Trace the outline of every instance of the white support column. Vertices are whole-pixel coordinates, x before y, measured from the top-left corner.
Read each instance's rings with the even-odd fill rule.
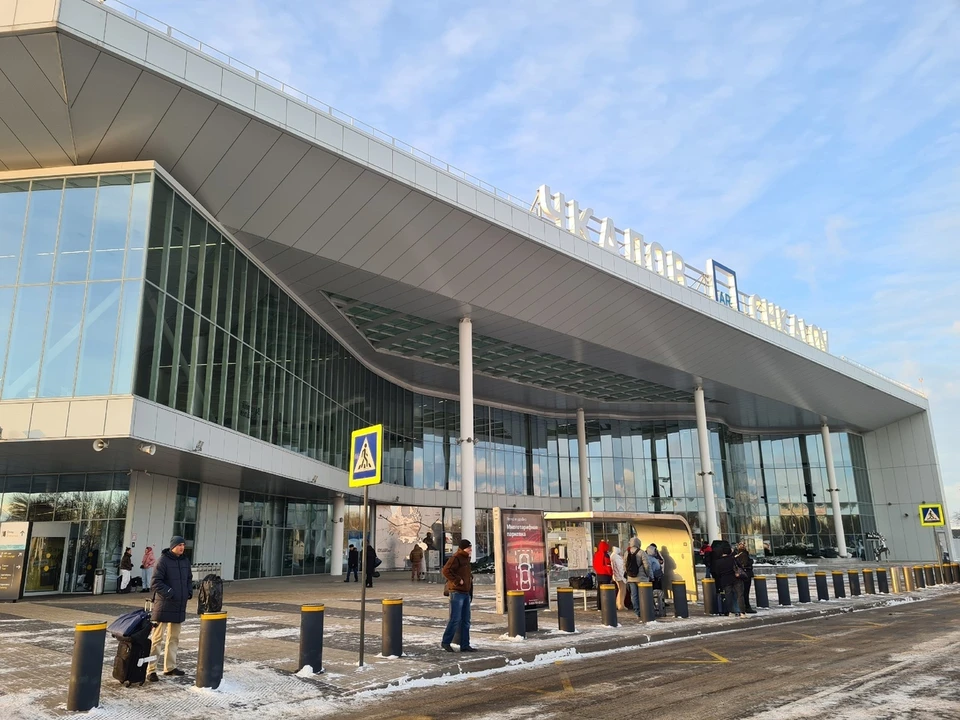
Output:
[[[702,386],[696,386],[695,391],[695,406],[701,470],[698,474],[702,481],[706,519],[706,541],[713,541],[721,538],[714,492],[714,476],[710,454],[710,443],[706,417],[704,395]]]
[[[829,427],[825,422],[821,424],[821,433],[824,450],[824,457],[827,471],[828,485],[831,500],[835,532],[838,546],[838,553],[840,557],[848,557],[842,519],[839,494],[836,482],[836,476]]]
[[[472,331],[472,321],[468,318],[461,318],[459,326],[460,420],[461,492],[462,497],[461,524],[461,538],[476,544],[476,506],[474,416]]]
[[[345,499],[342,495],[338,495],[333,498],[331,523],[332,525],[332,536],[331,563],[330,574],[335,577],[340,577],[343,573]]]
[[[580,483],[581,505],[581,510],[585,512],[592,511],[592,503],[591,490],[589,478],[589,468],[585,426],[585,416],[583,408],[578,408],[577,413],[577,429],[578,451]]]

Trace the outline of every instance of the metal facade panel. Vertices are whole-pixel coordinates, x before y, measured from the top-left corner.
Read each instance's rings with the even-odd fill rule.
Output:
[[[91,158],[91,162],[120,162],[138,156],[177,97],[179,90],[176,86],[149,72],[144,72],[140,76],[97,149]]]
[[[203,199],[204,205],[213,214],[218,215],[223,206],[241,185],[276,142],[281,135],[279,131],[260,122],[250,121],[243,130],[197,191],[197,197]]]
[[[349,247],[343,247],[339,252],[334,248],[328,253],[325,248],[337,234],[368,204],[373,201],[379,191],[388,182],[382,175],[369,171],[362,171],[360,175],[341,192],[337,198],[296,243],[296,248],[323,254],[327,257],[339,258]]]
[[[270,239],[294,247],[300,239],[335,202],[340,196],[357,178],[364,171],[354,163],[343,160],[337,160],[304,197],[286,216],[273,232],[269,234]]]
[[[474,293],[466,292],[478,279],[485,288],[489,282],[502,278],[506,272],[527,257],[534,247],[532,243],[525,242],[512,233],[506,232],[496,239],[496,235],[501,232],[500,228],[491,228],[491,234],[485,233],[474,242],[482,247],[482,254],[467,267],[448,279],[437,291],[442,294],[458,297],[469,302]],[[429,280],[420,285],[425,289],[432,289],[432,284],[436,276],[432,276]],[[443,272],[453,270],[452,263],[443,268]]]
[[[416,286],[440,269],[448,260],[464,250],[479,234],[490,226],[480,222],[471,222],[469,215],[452,209],[444,203],[447,214],[435,225],[418,237],[412,234],[405,235],[403,239],[409,244],[401,246],[399,237],[395,240],[398,257],[389,267],[390,276],[402,280],[409,285]]]
[[[257,165],[242,181],[240,185],[223,206],[218,214],[218,218],[227,226],[233,228],[242,228],[299,163],[308,152],[309,147],[306,143],[283,133]]]
[[[222,105],[217,105],[212,114],[208,117],[175,166],[168,169],[184,187],[189,192],[196,195],[198,190],[250,122],[249,118]]]
[[[216,107],[216,103],[190,90],[181,89],[174,100],[137,156],[141,160],[154,160],[167,169],[173,168],[182,157]]]
[[[497,297],[511,289],[525,277],[534,274],[539,268],[539,262],[535,259],[542,249],[532,243],[522,243],[513,250],[499,258],[495,272],[486,272],[474,278],[458,292],[458,296],[471,303],[484,304],[476,301],[479,296],[488,297]]]
[[[410,193],[409,189],[391,181],[385,181],[373,198],[362,206],[357,212],[331,239],[323,249],[322,254],[339,261],[357,245],[359,241],[363,238],[398,206],[401,201]]]
[[[379,253],[372,256],[362,265],[362,269],[375,274],[385,273],[404,253],[408,252],[410,245],[420,238],[452,212],[449,206],[438,201],[430,201],[413,219],[397,229]],[[464,223],[467,218],[466,214],[462,214]]]
[[[20,40],[28,52],[54,88],[66,103],[67,99],[63,72],[63,67],[57,35],[53,32],[22,36]]]
[[[111,125],[141,74],[141,70],[123,61],[101,52],[72,105],[71,113],[78,164],[89,163]],[[68,60],[64,57],[65,67]]]
[[[356,267],[363,267],[375,255],[382,252],[388,252],[385,247],[396,232],[397,227],[402,228],[412,221],[431,201],[425,195],[411,191],[395,181],[389,181],[388,187],[394,186],[405,193],[401,200],[372,228],[349,249],[341,258],[342,263]]]
[[[13,170],[38,168],[39,164],[29,151],[3,121],[2,114],[0,114],[0,160],[3,164],[5,169]]]

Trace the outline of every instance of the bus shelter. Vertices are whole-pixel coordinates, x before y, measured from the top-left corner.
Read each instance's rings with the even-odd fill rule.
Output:
[[[572,572],[591,568],[593,555],[600,541],[604,540],[612,547],[619,547],[624,556],[630,540],[634,537],[639,538],[643,551],[653,542],[664,559],[663,589],[671,595],[673,581],[685,581],[688,602],[697,602],[698,592],[695,568],[695,553],[690,525],[683,516],[673,514],[590,511],[586,512],[547,512],[544,516],[547,526],[547,549],[552,567],[565,567]]]

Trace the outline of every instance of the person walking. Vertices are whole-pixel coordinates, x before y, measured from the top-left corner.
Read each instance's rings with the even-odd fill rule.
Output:
[[[349,582],[351,572],[353,573],[355,582],[358,582],[359,562],[359,553],[356,547],[352,544],[349,545],[347,564],[347,573],[344,582]]]
[[[369,542],[366,547],[364,562],[364,570],[366,585],[369,588],[373,587],[373,583],[374,575],[377,563],[377,557],[374,548]]]
[[[610,556],[612,571],[612,578],[617,587],[617,610],[623,610],[626,591],[625,568],[624,560],[620,552],[619,547],[613,547]]]
[[[451,556],[442,568],[442,574],[446,581],[445,594],[449,594],[449,619],[441,640],[441,647],[448,652],[454,652],[451,644],[458,629],[460,633],[460,652],[475,652],[476,648],[470,646],[470,611],[473,594],[472,572],[471,568],[472,544],[469,540],[463,539],[459,542],[458,551]]]
[[[627,554],[624,560],[626,581],[630,592],[634,612],[637,617],[641,616],[639,593],[639,582],[651,582],[652,572],[649,557],[642,549],[639,537],[634,537],[629,541]]]
[[[601,610],[601,600],[602,594],[600,590],[601,585],[611,583],[612,579],[612,567],[609,552],[609,545],[605,540],[601,540],[598,544],[593,560],[593,568],[597,576],[597,610]]]
[[[126,547],[119,563],[120,576],[120,580],[118,588],[118,592],[124,593],[129,592],[129,586],[133,569],[131,548]]]
[[[418,538],[415,542],[409,556],[409,558],[411,565],[412,581],[417,581],[422,580],[422,564],[424,553]]]
[[[189,559],[184,555],[185,539],[181,536],[172,536],[168,549],[163,550],[155,569],[151,584],[154,602],[152,612],[152,620],[157,623],[150,636],[152,659],[147,668],[147,680],[154,683],[159,680],[156,670],[161,642],[165,639],[163,658],[163,675],[168,676],[184,676],[184,672],[177,667],[177,657],[181,626],[185,619],[187,601],[192,598],[192,573]]]
[[[146,546],[140,565],[142,584],[141,592],[149,592],[153,575],[156,560],[152,546]]]
[[[742,571],[735,558],[729,542],[722,541],[718,547],[714,547],[713,553],[720,556],[714,558],[712,570],[718,584],[723,589],[723,615],[729,615],[733,613],[738,617],[742,617],[744,612],[743,607],[743,586],[741,576]]]
[[[753,569],[754,561],[748,552],[745,541],[739,541],[736,547],[735,559],[744,573],[742,579],[743,593],[743,610],[748,614],[756,614],[757,612],[750,604],[749,600],[750,592],[754,575]]]

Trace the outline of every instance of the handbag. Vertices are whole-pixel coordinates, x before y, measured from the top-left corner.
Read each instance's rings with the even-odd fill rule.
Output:
[[[735,563],[734,570],[734,574],[737,579],[743,580],[747,578],[747,573],[745,569],[741,567],[739,563]]]

